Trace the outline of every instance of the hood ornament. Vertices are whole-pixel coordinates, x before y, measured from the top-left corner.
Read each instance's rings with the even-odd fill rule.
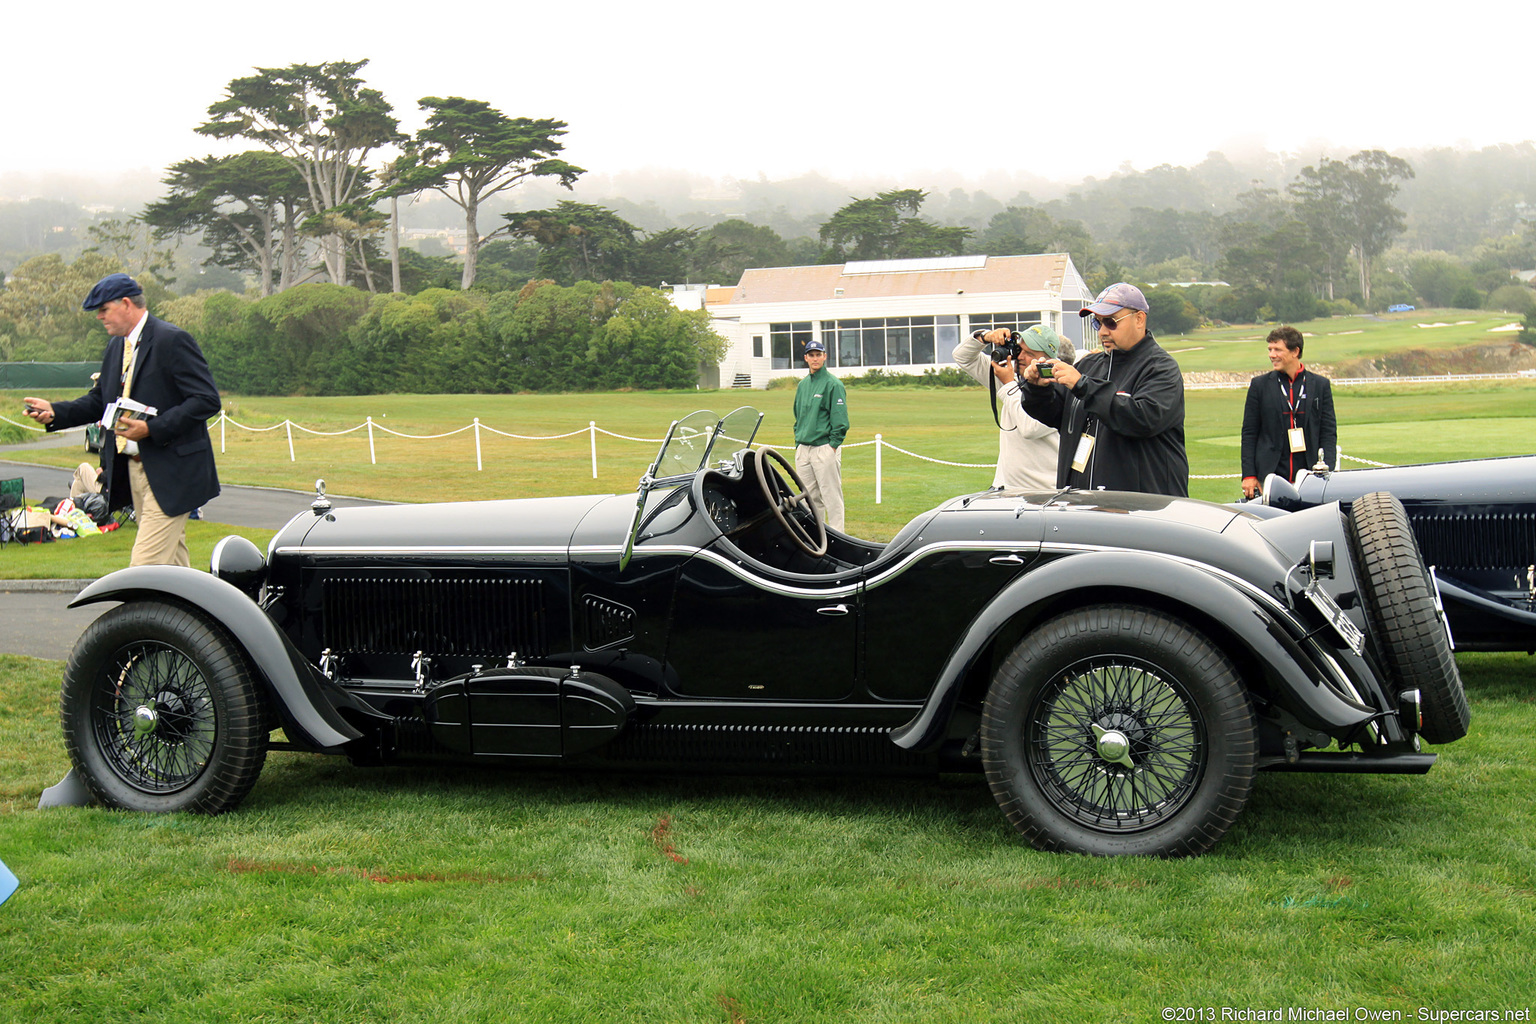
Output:
[[[332,511],[332,504],[325,492],[325,481],[318,478],[315,482],[316,497],[309,506],[316,516],[321,516]]]

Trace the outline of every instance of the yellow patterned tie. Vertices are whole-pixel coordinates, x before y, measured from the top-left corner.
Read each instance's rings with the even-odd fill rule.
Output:
[[[134,358],[136,347],[129,338],[124,337],[124,346],[122,381],[120,397],[128,397],[134,368]],[[122,453],[126,451],[127,440],[119,434],[115,437],[117,453]]]

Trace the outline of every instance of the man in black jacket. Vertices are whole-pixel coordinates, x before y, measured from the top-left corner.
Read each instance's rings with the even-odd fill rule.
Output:
[[[90,391],[76,400],[54,403],[34,397],[24,398],[27,414],[52,431],[99,421],[112,403],[123,395],[157,412],[147,419],[120,416],[107,426],[102,442],[103,487],[111,509],[134,505],[137,531],[130,564],[191,564],[185,536],[188,514],[218,495],[219,487],[207,420],[219,411],[221,402],[211,372],[195,340],[184,330],[148,315],[141,287],[128,275],[119,273],[106,276],[93,287],[82,307],[95,312],[111,337],[104,354],[101,373]]]
[[[1268,355],[1274,370],[1252,379],[1245,404],[1241,446],[1242,491],[1250,499],[1261,493],[1261,481],[1273,472],[1292,482],[1301,469],[1311,467],[1321,452],[1322,461],[1334,468],[1337,462],[1337,431],[1330,381],[1302,366],[1303,337],[1297,329],[1288,325],[1274,329],[1267,337]]]
[[[1092,316],[1102,351],[1083,356],[1075,366],[1054,360],[1041,360],[1025,368],[1022,404],[1029,415],[1061,432],[1056,482],[1059,487],[1137,491],[1182,496],[1188,495],[1188,465],[1184,435],[1184,394],[1180,368],[1147,330],[1148,303],[1140,289],[1121,281],[1105,289],[1079,316]],[[1041,376],[1043,365],[1051,366],[1052,377]]]

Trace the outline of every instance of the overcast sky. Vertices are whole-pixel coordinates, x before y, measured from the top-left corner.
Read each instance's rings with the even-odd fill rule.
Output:
[[[143,2],[12,0],[0,14],[8,51],[0,67],[0,172],[117,176],[230,149],[192,133],[231,80],[259,67],[368,58],[361,77],[388,97],[407,131],[420,127],[419,97],[456,95],[485,100],[509,115],[568,121],[566,158],[596,173],[673,168],[715,177],[781,179],[812,171],[840,179],[897,174],[919,181],[924,171],[1006,172],[1064,182],[1166,163],[1193,165],[1214,149],[1236,156],[1260,148],[1303,156],[1365,148],[1476,147],[1536,137],[1523,5],[1475,0],[1423,9],[1302,0],[1285,4],[1004,2],[889,4],[794,0],[705,4],[461,2],[411,5],[419,14],[394,15],[404,4]]]

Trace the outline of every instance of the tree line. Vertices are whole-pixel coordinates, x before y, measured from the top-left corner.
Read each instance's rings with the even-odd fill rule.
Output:
[[[233,80],[194,131],[206,137],[249,142],[254,148],[231,156],[183,160],[167,170],[164,193],[135,217],[94,222],[72,252],[56,226],[66,212],[48,201],[0,206],[0,257],[19,250],[33,257],[15,268],[0,298],[0,358],[61,358],[61,347],[100,350],[100,330],[67,301],[83,279],[109,266],[140,276],[152,294],[250,287],[258,303],[318,281],[347,286],[367,297],[449,291],[484,294],[486,304],[515,304],[531,280],[565,288],[612,281],[642,288],[680,282],[734,283],[748,267],[953,255],[1067,251],[1093,289],[1122,278],[1140,283],[1217,281],[1192,287],[1150,288],[1158,330],[1186,330],[1202,321],[1302,320],[1333,313],[1380,309],[1397,302],[1531,311],[1536,297],[1509,272],[1536,266],[1536,195],[1518,183],[1532,180],[1536,151],[1530,144],[1483,152],[1452,166],[1443,152],[1421,156],[1429,181],[1406,159],[1375,149],[1295,167],[1271,182],[1249,179],[1218,153],[1195,167],[1126,172],[1044,203],[1022,192],[1007,203],[957,190],[945,196],[908,186],[851,197],[829,215],[796,219],[783,207],[704,226],[660,222],[623,201],[605,205],[562,199],[538,209],[505,209],[513,190],[536,181],[569,191],[586,172],[561,158],[565,121],[508,116],[481,100],[423,96],[424,128],[403,134],[389,100],[360,77],[366,60],[266,68]],[[400,202],[431,195],[456,207],[465,227],[462,259],[398,245]],[[179,247],[193,241],[206,253],[194,276],[175,268]],[[741,183],[748,200],[773,203],[769,183]],[[1455,250],[1395,248],[1406,235],[1411,245],[1446,244]]]
[[[244,394],[489,393],[694,388],[702,366],[716,364],[724,355],[725,342],[711,330],[706,312],[678,310],[663,292],[622,282],[579,282],[570,287],[535,280],[516,293],[430,288],[417,293],[372,294],[347,286],[312,281],[255,300],[220,291],[167,300],[161,315],[191,331],[199,340],[221,389]]]

